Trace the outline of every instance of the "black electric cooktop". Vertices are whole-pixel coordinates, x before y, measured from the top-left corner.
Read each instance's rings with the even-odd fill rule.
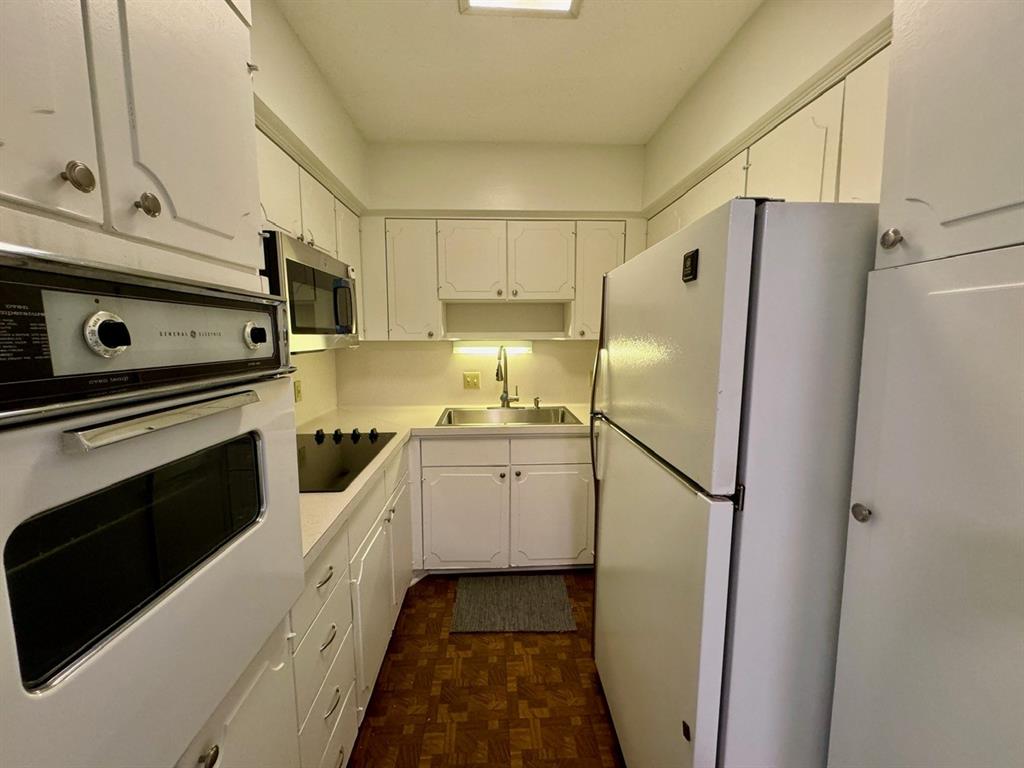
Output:
[[[375,428],[364,434],[357,429],[344,433],[339,428],[330,433],[318,430],[313,434],[297,434],[298,466],[300,492],[340,492],[346,489],[362,470],[366,468],[389,441],[395,437],[396,433],[379,433]]]

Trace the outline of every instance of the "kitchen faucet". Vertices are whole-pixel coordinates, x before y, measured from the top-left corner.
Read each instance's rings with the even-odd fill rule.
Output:
[[[510,403],[519,401],[518,392],[518,386],[516,386],[516,395],[510,396],[508,390],[508,365],[507,352],[504,346],[501,346],[498,353],[498,364],[496,372],[496,381],[503,382],[503,388],[500,397],[500,407],[505,408],[511,407]]]

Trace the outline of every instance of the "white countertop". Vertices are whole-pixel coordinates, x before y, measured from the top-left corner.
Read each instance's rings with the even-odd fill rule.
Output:
[[[584,404],[565,405],[582,423],[575,425],[507,425],[435,426],[447,405],[404,406],[352,406],[330,411],[299,425],[298,433],[312,433],[319,428],[329,432],[338,427],[347,432],[356,427],[366,432],[373,426],[382,432],[398,433],[344,491],[335,493],[300,493],[300,516],[304,562],[308,569],[327,544],[346,523],[357,501],[362,498],[372,477],[413,437],[452,437],[568,435],[585,436],[589,431],[589,406]]]

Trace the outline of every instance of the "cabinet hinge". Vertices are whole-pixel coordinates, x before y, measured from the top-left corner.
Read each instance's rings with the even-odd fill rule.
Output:
[[[738,485],[736,493],[733,498],[735,511],[739,512],[743,511],[745,499],[745,486],[741,484]]]

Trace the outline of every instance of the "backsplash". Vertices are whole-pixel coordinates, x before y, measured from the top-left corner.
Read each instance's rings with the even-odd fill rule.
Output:
[[[315,352],[292,355],[290,361],[297,369],[292,377],[293,381],[301,382],[302,400],[296,403],[295,410],[296,425],[300,425],[336,408],[337,400],[336,358],[333,351]]]
[[[497,405],[502,385],[495,380],[496,356],[453,353],[451,344],[443,342],[364,342],[357,348],[337,349],[337,401],[340,406],[363,405],[449,405],[475,404]],[[597,349],[596,341],[533,341],[533,354],[509,356],[509,394],[519,387],[520,405],[532,404],[534,396],[540,396],[545,404],[588,403],[593,360]],[[480,372],[480,389],[462,389],[462,372]]]

